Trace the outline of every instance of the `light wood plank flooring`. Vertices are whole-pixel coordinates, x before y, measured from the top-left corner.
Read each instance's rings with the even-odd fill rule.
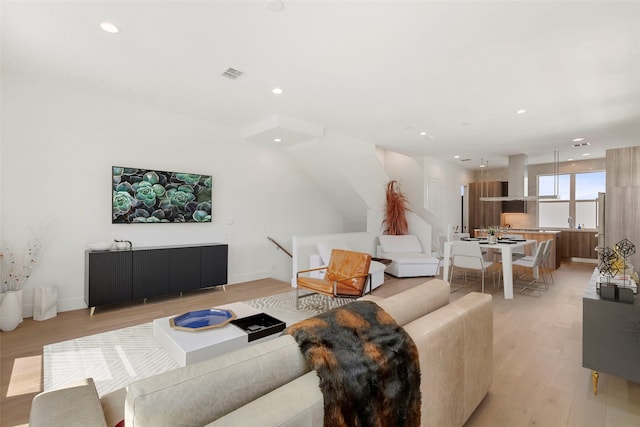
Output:
[[[491,279],[487,281],[486,292],[494,292],[494,379],[490,392],[467,423],[467,427],[486,426],[536,426],[615,427],[640,426],[640,385],[601,373],[598,396],[592,394],[590,371],[581,367],[582,305],[582,291],[591,274],[594,265],[567,263],[554,273],[556,284],[540,296],[535,292],[531,296],[516,294],[514,300],[505,301],[501,292],[492,290]],[[212,306],[290,291],[287,283],[266,279],[226,287],[226,291],[218,290],[193,293],[179,298],[158,299],[144,304],[132,304],[97,310],[95,316],[89,317],[88,310],[78,310],[59,314],[56,318],[41,322],[26,319],[15,331],[0,333],[0,365],[1,384],[0,425],[10,427],[27,425],[30,403],[34,395],[42,390],[42,347],[47,344],[142,323],[197,307]],[[373,293],[385,297],[422,283],[425,279],[391,279]],[[480,290],[479,281],[470,280],[463,290],[450,294],[453,301],[473,290]]]

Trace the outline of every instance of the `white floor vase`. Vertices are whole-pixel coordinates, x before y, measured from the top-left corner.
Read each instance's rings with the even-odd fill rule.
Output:
[[[23,289],[13,291],[9,291],[1,295],[2,299],[0,303],[0,330],[5,331],[13,331],[22,321],[22,303]]]

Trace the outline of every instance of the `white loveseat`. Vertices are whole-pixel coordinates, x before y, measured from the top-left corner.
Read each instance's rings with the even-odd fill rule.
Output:
[[[377,248],[377,256],[380,258],[390,259],[392,263],[386,267],[386,273],[399,277],[437,276],[438,270],[440,260],[424,252],[418,238],[414,235],[381,235],[379,238],[379,245]]]

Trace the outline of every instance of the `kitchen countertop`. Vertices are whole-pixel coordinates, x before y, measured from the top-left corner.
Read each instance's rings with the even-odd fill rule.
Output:
[[[560,233],[560,230],[553,230],[531,229],[508,228],[507,228],[499,230],[503,233],[509,233],[514,234],[519,233],[542,234],[553,234]],[[475,232],[486,232],[486,229],[476,229]],[[582,230],[577,230],[580,231]]]
[[[508,228],[510,229],[503,230],[503,232],[510,233],[518,232],[529,233],[538,233],[542,234],[553,233],[558,233],[561,231],[559,230],[553,230],[533,229],[524,229]]]
[[[502,232],[511,233],[515,232],[532,233],[556,233],[567,232],[588,233],[598,233],[598,229],[573,229],[553,230],[531,229],[524,229],[508,228]]]

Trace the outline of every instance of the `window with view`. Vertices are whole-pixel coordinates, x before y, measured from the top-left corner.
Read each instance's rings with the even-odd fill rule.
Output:
[[[597,227],[598,192],[605,192],[605,171],[564,174],[556,175],[538,175],[538,194],[541,198],[538,204],[538,222],[540,227],[547,228],[577,228],[580,224],[582,228],[592,229]],[[557,198],[544,199],[545,196],[550,197],[558,194]]]

